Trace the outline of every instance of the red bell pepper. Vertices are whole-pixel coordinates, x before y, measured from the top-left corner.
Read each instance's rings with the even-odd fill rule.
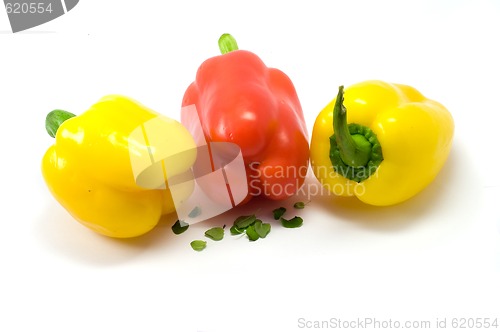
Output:
[[[240,147],[245,164],[249,194],[245,202],[252,196],[262,195],[271,199],[280,200],[294,195],[303,184],[307,172],[309,157],[308,135],[301,106],[295,88],[287,75],[275,68],[268,68],[258,56],[248,51],[239,50],[235,40],[230,34],[223,34],[219,40],[219,44],[222,54],[211,58],[202,63],[197,72],[195,81],[187,88],[181,106],[195,105],[207,142],[232,142]]]

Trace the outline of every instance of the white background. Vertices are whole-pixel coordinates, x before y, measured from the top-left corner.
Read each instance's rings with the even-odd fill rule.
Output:
[[[453,318],[498,318],[500,323],[500,238],[498,148],[500,53],[498,46],[500,30],[500,1],[247,1],[171,1],[82,0],[71,12],[47,24],[12,35],[5,11],[0,10],[0,84],[2,204],[0,250],[0,331],[301,331],[299,318],[311,321],[338,319],[349,320],[368,317],[384,321],[431,321],[446,319],[450,331]],[[79,114],[107,93],[123,93],[170,117],[178,120],[182,96],[202,61],[218,53],[217,39],[224,31],[234,34],[241,48],[257,53],[267,65],[283,69],[295,83],[310,131],[317,113],[335,96],[338,87],[373,78],[407,84],[447,106],[455,119],[456,133],[450,158],[435,182],[414,199],[394,207],[376,208],[324,195],[312,197],[311,203],[299,213],[305,220],[301,229],[285,229],[274,223],[270,236],[254,243],[228,236],[221,242],[209,242],[206,251],[194,252],[188,244],[212,225],[231,224],[235,216],[258,210],[263,217],[279,205],[290,207],[297,198],[280,204],[258,201],[206,223],[194,225],[182,236],[174,236],[167,221],[142,238],[125,241],[112,240],[93,233],[74,221],[49,194],[41,175],[39,162],[53,141],[44,130],[45,113],[59,107]],[[315,180],[310,178],[307,186],[315,186]]]

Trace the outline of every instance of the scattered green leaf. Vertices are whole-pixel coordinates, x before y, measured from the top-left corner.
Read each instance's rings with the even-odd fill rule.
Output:
[[[207,242],[202,240],[195,240],[190,243],[190,244],[193,250],[197,251],[201,251],[205,249],[206,247]]]
[[[306,204],[303,202],[297,202],[292,206],[296,209],[304,209]]]
[[[264,223],[260,220],[257,220],[253,226],[253,227],[260,238],[264,238],[269,234],[271,229],[271,225],[268,223]]]
[[[189,219],[190,218],[194,218],[200,215],[201,213],[201,208],[197,206],[188,214]]]
[[[295,217],[289,220],[282,218],[280,219],[282,224],[285,228],[296,228],[301,227],[303,223],[303,219],[301,217],[295,216]]]
[[[259,235],[256,231],[254,225],[250,225],[247,229],[246,227],[246,233],[250,241],[255,241],[259,239]]]
[[[256,217],[254,213],[253,215],[243,216],[238,217],[234,222],[234,226],[241,230],[245,229],[251,225],[256,221]]]
[[[245,231],[244,229],[240,229],[234,225],[230,228],[230,233],[233,235],[239,235],[244,233]]]
[[[281,207],[274,210],[273,211],[273,215],[275,220],[279,220],[285,213],[287,208]]]
[[[215,241],[219,241],[223,239],[224,235],[224,229],[221,227],[213,227],[205,232],[205,236]]]
[[[186,231],[189,227],[189,224],[181,220],[177,220],[172,227],[171,226],[173,233],[177,235],[181,234]]]

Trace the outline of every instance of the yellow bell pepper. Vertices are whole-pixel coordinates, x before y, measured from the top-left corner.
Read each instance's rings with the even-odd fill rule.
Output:
[[[454,130],[454,121],[448,110],[438,102],[426,98],[414,88],[404,85],[387,83],[380,81],[366,81],[349,87],[344,91],[340,86],[338,94],[319,114],[314,125],[310,148],[312,170],[321,184],[338,196],[355,196],[367,204],[385,206],[400,203],[414,196],[432,182],[443,166],[450,152]]]
[[[174,212],[175,208],[166,180],[188,170],[196,158],[196,145],[191,135],[179,122],[164,117],[129,98],[117,95],[111,95],[103,98],[81,115],[75,116],[68,112],[57,110],[48,114],[46,124],[49,134],[56,137],[55,144],[49,148],[42,160],[42,172],[47,185],[56,200],[78,221],[92,230],[110,237],[127,238],[142,235],[155,227],[162,215]],[[171,161],[170,173],[160,177],[150,176],[146,180],[144,175],[141,184],[138,178],[151,169],[165,171],[165,156],[174,156],[182,153],[182,157]],[[150,123],[149,137],[141,134]]]

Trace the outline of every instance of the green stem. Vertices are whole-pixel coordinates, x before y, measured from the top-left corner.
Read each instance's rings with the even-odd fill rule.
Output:
[[[232,51],[238,50],[238,46],[236,41],[234,37],[231,35],[227,33],[225,33],[220,37],[218,42],[219,48],[222,54],[224,54],[228,53]]]
[[[367,179],[374,174],[384,159],[381,145],[375,133],[368,127],[354,123],[347,124],[347,111],[343,104],[343,86],[340,86],[333,112],[333,124],[334,134],[330,138],[330,151],[329,155],[334,171],[346,178],[357,182],[361,182]]]
[[[58,129],[62,123],[71,118],[76,116],[76,115],[66,111],[62,110],[53,110],[47,114],[45,126],[48,133],[51,137],[55,137],[56,134]]]
[[[337,143],[342,161],[348,166],[355,167],[359,167],[366,166],[371,157],[372,151],[372,144],[362,135],[357,134],[351,135],[347,122],[347,111],[343,103],[344,87],[340,85],[334,108],[333,119],[333,125]]]

